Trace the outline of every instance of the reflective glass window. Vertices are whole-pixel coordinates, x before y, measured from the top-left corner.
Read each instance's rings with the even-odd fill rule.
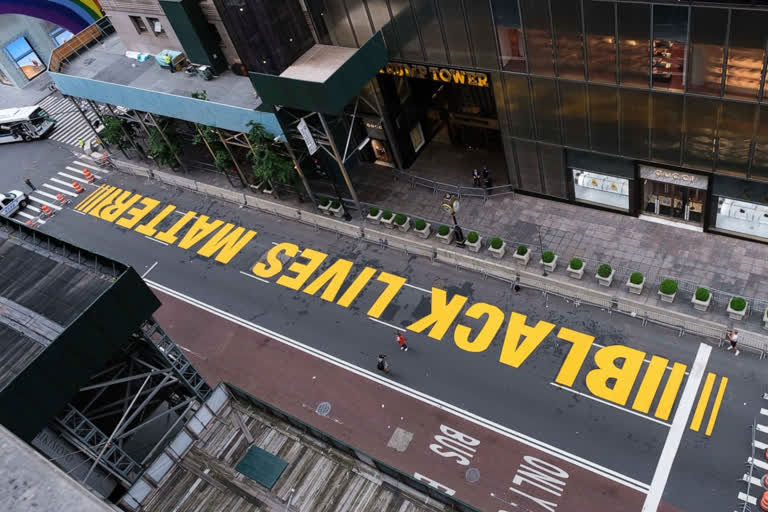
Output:
[[[620,83],[644,87],[649,86],[649,41],[650,19],[650,6],[641,4],[623,4],[618,4],[620,67]]]
[[[450,62],[454,65],[469,67],[473,66],[471,54],[469,47],[469,42],[461,0],[441,0],[436,3],[439,8],[445,31],[450,57]]]
[[[756,105],[752,104],[731,102],[723,102],[718,133],[718,155],[716,169],[718,170],[746,176],[754,119]]]
[[[519,9],[517,0],[493,0],[493,10],[501,56],[502,69],[510,71],[514,71],[525,72],[527,68],[524,48]]]
[[[627,211],[629,210],[629,205],[630,183],[628,179],[617,177],[580,169],[572,169],[572,174],[574,186],[574,196],[576,201]]]
[[[552,0],[551,4],[555,36],[557,59],[558,76],[584,80],[584,58],[580,3],[569,0]]]
[[[638,158],[648,158],[649,133],[648,120],[648,109],[649,93],[646,91],[630,89],[620,89],[621,107],[621,153]]]
[[[410,4],[408,0],[390,0],[390,5],[392,10],[393,24],[395,26],[397,37],[400,47],[400,53],[403,59],[408,59],[422,62],[424,59]]]
[[[685,139],[684,164],[711,170],[713,166],[715,144],[714,139],[717,114],[717,103],[713,100],[688,96],[685,100],[686,135]]]
[[[381,30],[388,48],[392,56],[397,57],[399,52],[397,40],[391,20],[387,4],[387,0],[367,0],[368,8],[375,30]]]
[[[373,34],[370,20],[364,2],[351,2],[347,1],[346,5],[350,20],[357,39],[358,45],[362,46]]]
[[[684,90],[684,66],[687,49],[688,8],[683,7],[660,5],[656,4],[653,9],[653,45],[652,78],[654,88],[680,91]]]
[[[530,98],[527,79],[525,76],[502,73],[505,94],[506,98],[507,110],[509,114],[510,126],[512,135],[527,138],[531,138],[531,127]]]
[[[540,0],[521,0],[520,4],[525,25],[526,44],[530,73],[549,76],[554,76],[554,69],[553,48],[548,3]]]
[[[439,64],[447,64],[447,59],[440,24],[432,0],[411,0],[416,19],[420,30],[427,62]]]
[[[768,13],[761,11],[755,11],[733,10],[732,14],[726,76],[725,95],[731,97],[755,100],[759,90],[763,64],[763,59],[768,29]]]
[[[584,148],[589,148],[588,120],[586,106],[586,85],[582,83],[560,81],[561,115],[564,133],[563,138],[566,145]]]
[[[544,144],[539,144],[539,148],[546,194],[552,196],[563,198],[567,198],[567,190],[565,176],[565,166],[563,156],[563,149],[560,147],[551,146]]]
[[[655,93],[652,99],[652,159],[675,163],[679,163],[680,159],[681,131],[683,123],[683,99],[682,95]]]
[[[764,240],[768,239],[768,205],[734,198],[713,196],[713,204],[716,199],[717,208],[715,215],[715,225],[717,229]],[[765,195],[760,194],[756,199],[764,201],[768,201]]]
[[[560,132],[558,119],[557,102],[554,80],[543,78],[532,78],[531,82],[533,90],[537,138],[546,141],[556,143],[560,143]]]
[[[520,188],[526,191],[533,192],[542,192],[536,143],[519,140],[515,140],[515,149],[517,158],[519,175],[521,181]]]
[[[760,106],[760,113],[759,126],[757,134],[755,153],[753,159],[751,169],[751,178],[756,179],[768,180],[768,107],[764,106]]]
[[[498,69],[498,63],[496,46],[490,10],[490,6],[488,1],[468,1],[464,3],[467,21],[468,22],[474,56],[477,67],[494,69]]]
[[[50,35],[54,40],[57,46],[59,46],[73,37],[73,33],[61,27],[57,27],[57,28],[51,31]]]
[[[45,64],[32,47],[25,37],[20,37],[5,46],[6,51],[26,77],[30,80],[41,74],[47,69]]]
[[[615,4],[610,2],[602,2],[594,0],[584,0],[583,4],[588,43],[588,50],[589,60],[588,65],[590,81],[616,83],[616,52],[615,29]]]
[[[603,86],[589,85],[589,94],[591,125],[592,149],[609,153],[617,153],[618,135],[616,89]]]
[[[727,25],[728,11],[724,9],[700,8],[692,8],[691,14],[690,43],[691,48],[688,66],[688,91],[719,95],[721,82],[723,61],[723,48]]]
[[[357,42],[347,15],[343,0],[326,0],[325,4],[327,8],[324,19],[332,38],[336,45],[340,46],[353,48],[358,46]]]

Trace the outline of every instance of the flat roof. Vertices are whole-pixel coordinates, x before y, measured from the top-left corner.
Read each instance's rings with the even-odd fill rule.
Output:
[[[34,106],[21,107],[17,107],[6,109],[0,110],[0,122],[5,122],[5,123],[21,121],[27,119],[33,112],[40,107],[36,105]]]
[[[295,61],[295,62],[279,75],[279,77],[322,83],[332,76],[336,71],[342,67],[345,62],[355,54],[358,49],[318,44],[312,47]]]

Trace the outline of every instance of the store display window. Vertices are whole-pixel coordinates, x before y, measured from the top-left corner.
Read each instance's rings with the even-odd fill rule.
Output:
[[[719,230],[726,231],[736,234],[768,240],[768,205],[755,203],[723,197],[716,197],[717,205],[717,209],[715,217],[715,228]]]
[[[630,182],[628,179],[577,169],[572,169],[574,190],[574,196],[577,201],[625,211],[629,211],[629,194]]]

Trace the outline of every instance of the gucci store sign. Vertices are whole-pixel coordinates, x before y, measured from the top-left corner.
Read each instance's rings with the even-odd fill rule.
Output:
[[[642,178],[665,183],[669,183],[692,188],[704,190],[708,189],[708,176],[705,176],[689,173],[647,166],[640,166],[640,176]]]
[[[453,83],[472,86],[483,87],[489,87],[488,77],[485,73],[465,71],[460,69],[442,68],[431,66],[415,65],[396,63],[387,63],[385,67],[380,70],[380,74],[387,74],[391,75],[433,80],[438,82]]]

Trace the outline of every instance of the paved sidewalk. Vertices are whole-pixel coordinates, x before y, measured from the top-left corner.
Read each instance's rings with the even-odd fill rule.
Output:
[[[47,87],[52,81],[46,72],[44,74],[36,78],[24,88],[19,88],[11,86],[4,86],[0,85],[2,93],[0,96],[0,109],[28,106],[39,104],[43,99],[53,92]]]

